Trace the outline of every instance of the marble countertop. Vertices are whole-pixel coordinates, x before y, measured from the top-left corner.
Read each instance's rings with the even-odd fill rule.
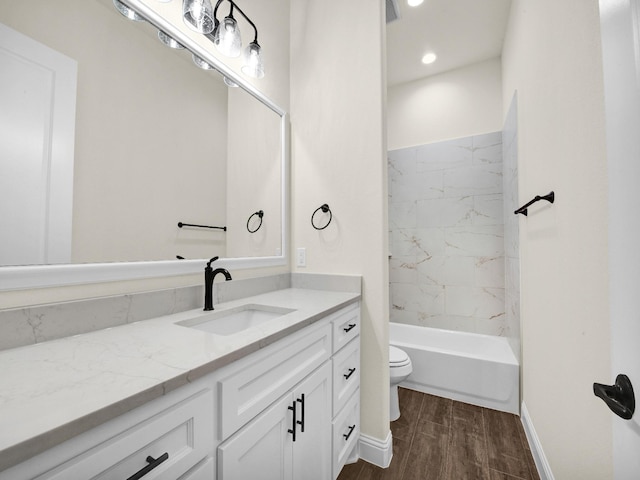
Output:
[[[0,472],[68,439],[194,380],[274,342],[359,299],[361,294],[292,288],[267,293],[215,305],[215,311],[219,312],[250,303],[291,309],[295,311],[263,324],[228,336],[220,336],[175,324],[204,312],[199,309],[0,352]]]

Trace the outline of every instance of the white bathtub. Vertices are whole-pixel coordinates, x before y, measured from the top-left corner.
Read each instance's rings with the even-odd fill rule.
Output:
[[[390,343],[404,350],[410,356],[413,366],[413,372],[401,386],[411,389],[463,402],[512,413],[519,414],[519,363],[505,338],[501,337],[407,325],[390,322]]]

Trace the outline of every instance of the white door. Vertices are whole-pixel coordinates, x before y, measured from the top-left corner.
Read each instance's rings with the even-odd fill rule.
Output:
[[[296,440],[293,444],[293,479],[298,480],[330,480],[332,473],[331,448],[331,407],[332,403],[331,386],[331,363],[327,362],[298,385],[294,391],[294,395],[298,408],[297,415],[298,427]]]
[[[627,375],[635,389],[636,398],[640,393],[640,0],[600,0],[605,87],[609,207],[610,315],[612,333],[612,376],[606,384],[613,384],[618,374]],[[640,479],[640,412],[636,411],[631,419],[625,420],[614,415],[613,432],[614,475],[616,480]]]
[[[71,233],[76,85],[77,62],[0,23],[0,265],[22,265],[70,262]]]
[[[289,393],[283,397],[237,432],[233,436],[218,447],[218,480],[247,480],[251,479],[270,480],[292,480],[292,434],[293,410],[289,408],[294,406],[293,394]]]

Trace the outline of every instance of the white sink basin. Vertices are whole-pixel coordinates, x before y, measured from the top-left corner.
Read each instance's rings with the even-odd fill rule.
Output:
[[[258,326],[294,311],[290,309],[260,305],[248,304],[228,310],[205,312],[193,318],[181,321],[175,324],[192,328],[223,336],[231,335],[242,331],[252,327]]]

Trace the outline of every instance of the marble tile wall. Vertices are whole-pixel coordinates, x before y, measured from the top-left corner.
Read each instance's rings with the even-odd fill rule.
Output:
[[[186,287],[129,294],[13,309],[0,310],[0,350],[25,346],[126,324],[203,307],[204,285]],[[289,274],[214,283],[214,304],[279,289],[291,287],[291,280]]]
[[[13,309],[0,310],[0,350],[20,347],[140,321],[171,314],[203,307],[204,285],[186,287],[106,297]],[[228,282],[215,282],[214,287],[214,305],[277,290],[289,288],[303,288],[320,290],[341,291],[360,293],[362,280],[360,275],[327,275],[298,273],[292,274],[286,273],[274,275],[236,280]]]
[[[390,278],[390,321],[494,335],[505,335],[505,279],[502,132],[481,135],[390,151],[388,155],[389,180]]]
[[[165,290],[113,296],[79,301],[75,301],[5,310],[0,310],[0,350],[35,344],[69,336],[80,334],[188,310],[202,306],[204,291],[203,285]]]
[[[504,335],[508,338],[509,343],[517,358],[520,358],[520,274],[519,251],[519,215],[514,215],[514,211],[520,206],[518,198],[517,135],[517,100],[514,94],[505,122],[503,132],[503,172],[504,212],[505,222],[504,226],[505,260],[505,311],[506,315]]]

